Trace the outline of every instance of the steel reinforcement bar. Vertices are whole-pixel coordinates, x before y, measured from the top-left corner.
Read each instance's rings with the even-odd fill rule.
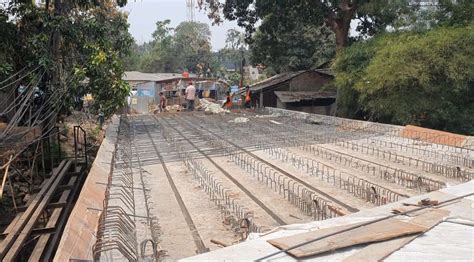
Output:
[[[99,218],[96,243],[92,247],[93,256],[95,261],[99,261],[102,256],[117,259],[117,257],[131,261],[138,261],[138,253],[136,233],[135,217],[134,186],[132,164],[132,157],[130,141],[130,126],[127,118],[121,116],[118,132],[118,136],[113,155],[103,204],[104,208]],[[122,161],[120,165],[115,164],[116,161]]]
[[[156,144],[154,139],[151,135],[146,123],[142,119],[141,121],[144,129],[148,136],[158,158],[161,164],[170,185],[172,189],[174,195],[178,203],[183,214],[185,220],[189,228],[198,251],[198,253],[204,253],[210,251],[205,245],[199,233],[189,212],[177,188],[164,160]]]
[[[196,145],[183,134],[182,132],[168,124],[167,123],[167,127],[172,128],[177,133],[200,153],[218,169],[222,173],[233,183],[241,190],[258,205],[269,215],[278,223],[285,226],[286,222],[270,209],[255,196],[238,181],[219,165]],[[156,117],[153,119],[159,123],[160,121]],[[164,132],[170,135],[170,132]]]
[[[161,126],[161,131],[167,142],[173,145],[180,158],[184,163],[187,169],[190,171],[194,178],[209,196],[210,198],[219,208],[236,233],[240,233],[244,239],[249,232],[262,232],[262,228],[254,223],[253,218],[253,212],[239,204],[237,199],[236,199],[230,194],[231,190],[225,187],[212,175],[210,171],[206,169],[202,163],[194,158],[190,153],[183,149],[183,145],[176,140],[172,133],[168,131],[166,127]]]
[[[277,171],[282,174],[290,178],[325,198],[334,203],[346,209],[351,212],[356,212],[360,210],[354,208],[322,191],[318,189],[306,182],[295,176],[265,160],[251,152],[245,148],[239,146],[228,139],[202,125],[202,123],[197,124],[187,118],[180,118],[180,120],[185,121],[195,128],[195,130],[202,129],[201,134],[205,134],[206,133],[211,134],[215,137],[228,144],[249,155]]]

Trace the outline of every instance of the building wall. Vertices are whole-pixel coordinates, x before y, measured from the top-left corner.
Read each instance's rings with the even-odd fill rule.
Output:
[[[323,74],[316,72],[305,72],[287,82],[280,85],[276,87],[275,86],[266,88],[266,90],[263,90],[263,98],[260,98],[262,92],[260,91],[255,92],[255,96],[258,97],[258,101],[260,106],[267,107],[288,108],[288,106],[282,104],[277,101],[278,99],[274,92],[275,91],[317,91],[321,89],[321,87],[330,82],[333,81],[333,77],[328,75]],[[323,109],[314,109],[319,112],[323,111],[326,112],[325,105],[324,105]],[[333,113],[334,104],[329,111]],[[301,109],[293,109],[297,110],[301,111]]]
[[[271,88],[272,89],[263,90],[263,102],[262,104],[262,99],[259,100],[260,106],[267,107],[277,107],[277,101],[278,99],[274,92],[275,91],[289,91],[290,88],[289,83],[284,83],[279,86]],[[256,92],[256,97],[260,97],[262,93],[261,94],[261,90]]]
[[[154,97],[142,96],[131,96],[130,103],[130,109],[131,113],[139,113],[143,114],[148,113],[150,112],[150,108],[155,104]]]
[[[312,71],[301,74],[290,81],[290,91],[316,91],[320,90],[321,87],[326,84],[333,80],[333,77],[315,72],[310,72]]]
[[[296,111],[304,112],[308,113],[324,115],[329,115],[327,116],[333,115],[334,110],[334,106],[330,105],[328,106],[305,106],[301,107],[287,106],[282,108],[285,109]]]

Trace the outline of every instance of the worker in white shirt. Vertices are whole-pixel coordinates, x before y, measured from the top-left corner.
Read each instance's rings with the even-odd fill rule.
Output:
[[[196,92],[196,88],[193,85],[191,81],[190,81],[185,91],[185,97],[187,101],[187,108],[189,111],[193,111],[194,109],[194,105]]]

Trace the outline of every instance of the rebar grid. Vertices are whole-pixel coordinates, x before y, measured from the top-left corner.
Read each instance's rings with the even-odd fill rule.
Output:
[[[306,214],[311,216],[316,220],[322,220],[342,215],[341,208],[330,201],[320,196],[315,192],[287,176],[278,172],[263,162],[258,160],[234,147],[228,145],[221,141],[217,141],[210,135],[195,128],[189,128],[192,132],[196,134],[209,145],[219,150],[228,158],[254,178],[260,183],[273,190],[284,198],[293,205],[297,207]]]
[[[185,144],[183,140],[178,140],[174,133],[162,123],[159,126],[161,130],[161,133],[167,142],[173,146],[189,172],[193,175],[193,177],[199,184],[218,208],[224,217],[229,223],[235,232],[241,234],[242,239],[245,239],[249,232],[262,232],[262,228],[254,223],[253,218],[253,212],[239,203],[231,194],[231,190],[225,187],[214,177],[210,171],[206,169],[202,162],[198,160],[190,153],[184,149]]]
[[[257,120],[245,124],[245,128],[239,128],[237,124],[234,128],[227,128],[223,133],[224,127],[217,121],[211,121],[201,117],[201,123],[212,126],[212,129],[218,131],[221,135],[244,141],[251,141],[255,144],[262,144],[262,140],[264,141],[262,147],[269,148],[280,148],[280,150],[288,150],[282,147],[296,147],[319,157],[360,170],[365,173],[411,189],[417,189],[420,191],[430,191],[437,190],[446,186],[445,183],[400,169],[398,169],[349,155],[315,144],[313,143],[324,144],[334,143],[335,139],[328,133],[325,135],[312,134],[308,135],[302,131],[295,128],[286,127],[286,130],[291,129],[292,135],[290,136],[284,135],[280,132],[272,132],[273,128],[278,131],[282,125],[268,127],[268,123],[264,123],[260,126],[261,121]],[[265,133],[265,139],[254,139],[254,134]]]

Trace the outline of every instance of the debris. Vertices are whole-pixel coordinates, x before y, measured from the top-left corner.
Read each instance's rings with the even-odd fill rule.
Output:
[[[321,125],[324,124],[320,121],[314,119],[308,118],[306,118],[305,121],[305,123],[310,124],[317,125]]]
[[[225,247],[229,246],[229,245],[224,243],[220,241],[215,239],[211,239],[210,242],[215,244],[218,245]]]
[[[289,215],[289,216],[297,219],[302,220],[301,218],[296,216],[292,214]]]
[[[244,117],[238,117],[233,120],[230,120],[229,123],[245,123],[249,121],[249,119]]]
[[[273,120],[270,120],[268,121],[274,124],[281,125],[281,123]]]
[[[427,199],[423,199],[420,201],[418,203],[419,206],[428,206],[432,205],[434,206],[438,205],[439,201],[435,200],[430,200],[428,197]]]
[[[272,113],[274,114],[264,115],[256,115],[255,118],[275,118],[280,117],[280,114],[276,113]]]

